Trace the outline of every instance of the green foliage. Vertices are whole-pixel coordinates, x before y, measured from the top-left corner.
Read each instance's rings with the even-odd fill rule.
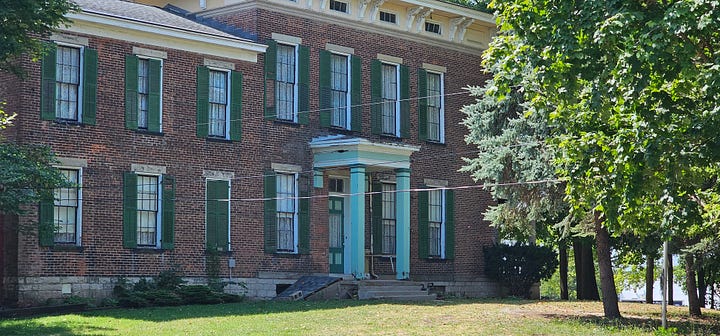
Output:
[[[663,327],[659,327],[652,333],[656,336],[669,336],[678,335],[678,329],[675,327],[669,327],[667,328]]]
[[[206,249],[206,273],[208,281],[208,286],[214,290],[214,291],[222,292],[225,285],[220,280],[220,259],[219,254],[220,252],[215,249]]]
[[[191,304],[212,304],[223,303],[222,294],[217,292],[213,291],[210,287],[201,285],[187,285],[189,286],[184,286],[178,290],[178,294],[183,298],[184,302]]]
[[[177,290],[181,286],[185,283],[180,276],[176,268],[171,269],[163,271],[156,277],[155,282],[158,289],[173,291]]]
[[[14,144],[9,142],[0,142],[0,212],[19,214],[23,213],[22,206],[44,200],[54,200],[54,188],[71,186],[57,169],[52,166],[56,161],[49,147],[40,145],[35,146]]]
[[[550,278],[555,271],[558,265],[557,253],[548,247],[533,245],[510,245],[498,244],[484,249],[485,265],[485,272],[488,277],[498,281],[508,287],[510,296],[523,297],[528,297],[532,285],[546,279]]]

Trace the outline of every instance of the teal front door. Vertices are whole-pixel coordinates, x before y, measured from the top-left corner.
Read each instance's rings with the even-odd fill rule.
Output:
[[[343,207],[344,199],[341,197],[329,197],[329,269],[330,273],[344,273],[344,234],[343,229],[344,223],[344,212]]]

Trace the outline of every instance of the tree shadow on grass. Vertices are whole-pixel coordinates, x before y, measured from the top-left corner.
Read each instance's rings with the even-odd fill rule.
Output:
[[[118,331],[111,328],[106,328],[100,327],[86,323],[74,322],[71,324],[66,321],[59,320],[43,323],[28,319],[8,319],[10,320],[0,321],[0,335],[7,336],[21,336],[52,335],[69,335],[88,334],[97,334],[103,332]]]
[[[601,316],[591,315],[580,316],[576,315],[558,314],[540,314],[544,317],[564,321],[575,321],[584,324],[591,324],[608,329],[630,329],[639,328],[650,331],[656,330],[661,327],[661,321],[659,318],[628,316],[618,320],[610,320]],[[703,318],[675,318],[668,320],[668,328],[676,328],[677,333],[683,335],[720,335],[720,320],[709,317]]]

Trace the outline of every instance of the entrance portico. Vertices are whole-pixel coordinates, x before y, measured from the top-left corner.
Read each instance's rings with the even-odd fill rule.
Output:
[[[372,142],[366,139],[343,136],[327,136],[314,139],[309,143],[314,155],[314,168],[319,171],[333,169],[349,169],[350,188],[342,196],[347,198],[348,214],[344,240],[344,251],[346,263],[344,273],[351,274],[358,279],[364,279],[368,277],[365,266],[365,249],[366,207],[365,196],[367,192],[367,174],[377,171],[395,171],[396,187],[396,279],[409,279],[410,272],[410,156],[420,148],[416,146]]]

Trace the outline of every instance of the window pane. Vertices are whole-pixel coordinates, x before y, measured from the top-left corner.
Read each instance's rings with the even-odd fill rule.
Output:
[[[396,134],[396,114],[398,89],[397,82],[397,66],[388,64],[382,64],[382,75],[381,98],[383,103],[382,106],[382,132],[385,134]]]
[[[78,103],[80,76],[80,49],[66,46],[57,46],[56,65],[56,117],[61,119],[74,120],[78,120]]]
[[[396,186],[393,184],[382,184],[382,225],[383,229],[382,236],[382,254],[395,254],[396,230],[396,207],[395,209],[396,202],[395,195]]]
[[[228,99],[227,94],[227,81],[228,73],[221,71],[209,71],[209,103],[210,101],[208,124],[209,122],[209,135],[211,136],[226,137],[227,108],[227,103]]]
[[[294,120],[295,72],[295,47],[293,46],[278,44],[277,49],[276,85],[276,100],[277,118],[287,120]]]
[[[434,73],[427,73],[427,85],[428,123],[427,135],[430,140],[440,141],[441,116],[442,106],[442,90],[441,75]]]
[[[158,176],[145,176],[139,175],[137,178],[137,244],[140,246],[155,246],[157,239],[158,193]]]
[[[277,187],[276,191],[277,203],[277,229],[278,235],[277,239],[279,251],[290,252],[295,252],[295,247],[294,240],[295,235],[296,201],[297,194],[296,185],[296,178],[295,174],[277,174],[276,179]]]
[[[333,126],[347,128],[347,120],[348,102],[347,98],[348,88],[348,56],[332,54],[331,59],[331,105],[333,108],[331,116],[331,125]]]
[[[79,192],[76,185],[71,187],[54,189],[55,200],[54,205],[54,241],[57,243],[76,243],[79,199]],[[79,183],[79,170],[61,169],[60,172],[66,181],[75,185]]]
[[[149,83],[149,60],[145,59],[139,59],[138,62],[138,128],[145,129],[147,128],[147,123]]]

